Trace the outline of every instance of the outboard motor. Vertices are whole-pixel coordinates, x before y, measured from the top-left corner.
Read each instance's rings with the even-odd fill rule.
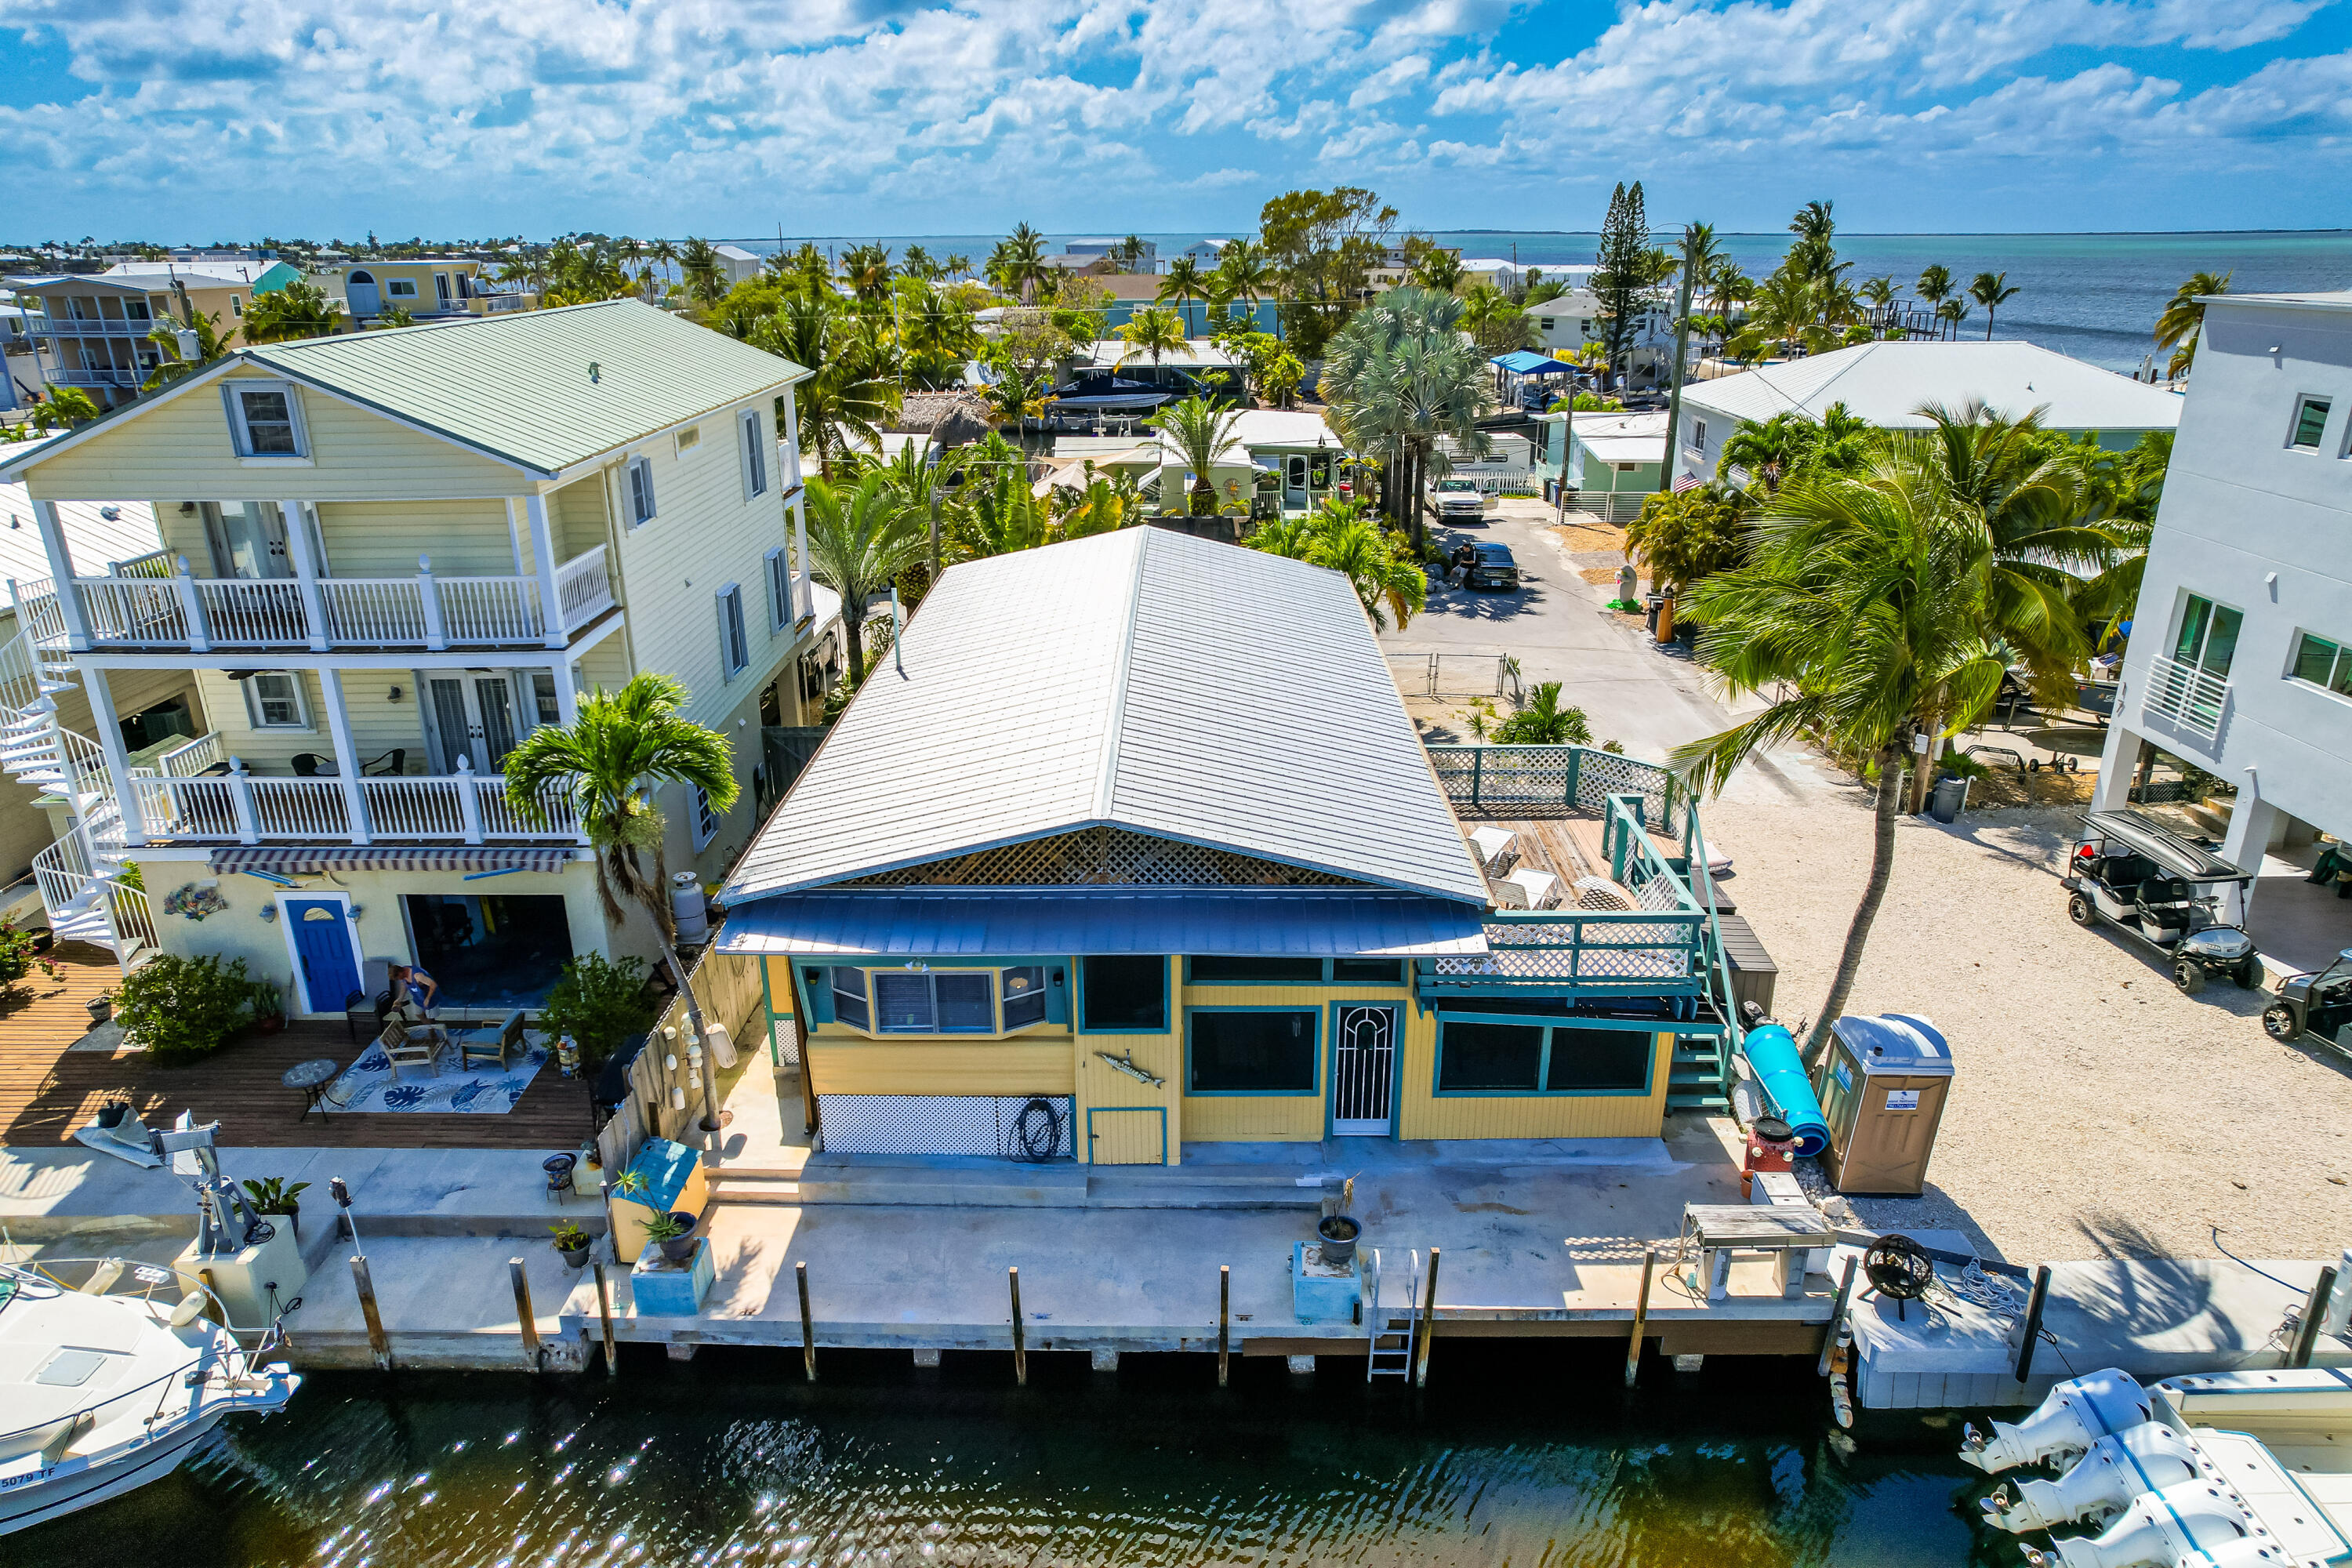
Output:
[[[2161,1422],[2149,1421],[2100,1439],[2057,1480],[2003,1481],[1981,1504],[1988,1522],[2016,1532],[2043,1529],[2084,1519],[2098,1526],[2126,1510],[2136,1497],[2203,1478],[2198,1453],[2185,1436]]]
[[[2048,1461],[2065,1462],[2086,1452],[2103,1437],[2150,1420],[2154,1413],[2147,1396],[2135,1379],[2119,1370],[2109,1369],[2057,1384],[2030,1418],[2015,1426],[1995,1420],[1990,1440],[1970,1426],[1965,1428],[1961,1459],[1991,1475],[2025,1464]]]
[[[2288,1567],[2292,1561],[2245,1510],[2216,1484],[2196,1482],[2139,1496],[2101,1535],[2054,1540],[2046,1553],[2028,1548],[2023,1554],[2033,1568],[2181,1568],[2189,1563],[2231,1568]]]

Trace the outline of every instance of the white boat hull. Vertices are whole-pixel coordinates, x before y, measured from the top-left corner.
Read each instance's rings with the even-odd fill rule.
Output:
[[[212,1412],[157,1440],[86,1460],[72,1459],[26,1477],[0,1479],[0,1536],[13,1533],[111,1499],[172,1473],[218,1423],[219,1412]]]

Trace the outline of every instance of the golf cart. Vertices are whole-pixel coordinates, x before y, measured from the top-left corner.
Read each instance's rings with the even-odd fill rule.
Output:
[[[2275,1039],[2287,1042],[2310,1034],[2342,1049],[2352,1050],[2352,949],[2346,949],[2324,971],[2290,977],[2281,984],[2277,999],[2265,1009],[2262,1019],[2266,1031]]]
[[[2200,889],[2251,882],[2252,875],[2137,810],[2089,813],[2061,883],[2069,891],[2068,915],[2086,929],[2105,921],[2168,957],[2174,984],[2186,994],[2200,992],[2209,978],[2227,977],[2247,990],[2258,986],[2263,971],[2252,939],[2243,930],[2217,919],[2220,895]]]

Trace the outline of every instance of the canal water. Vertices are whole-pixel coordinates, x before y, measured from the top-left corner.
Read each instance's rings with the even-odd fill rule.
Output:
[[[1969,1522],[1983,1481],[1953,1459],[1958,1426],[1899,1426],[1856,1447],[1827,1424],[1822,1387],[1804,1363],[1715,1362],[1695,1375],[1654,1362],[1638,1395],[1621,1397],[1615,1353],[1598,1344],[1528,1355],[1498,1343],[1440,1342],[1426,1392],[1366,1386],[1339,1362],[1313,1380],[1288,1378],[1279,1360],[1236,1362],[1234,1388],[1217,1391],[1209,1358],[1130,1358],[1117,1376],[1090,1374],[1082,1357],[1032,1356],[1030,1387],[1013,1388],[1009,1355],[950,1356],[939,1372],[911,1371],[904,1356],[828,1354],[819,1384],[803,1383],[796,1356],[708,1350],[692,1364],[629,1359],[623,1378],[434,1374],[314,1376],[284,1415],[226,1427],[177,1475],[64,1521],[0,1540],[0,1563],[160,1562],[185,1568],[583,1568],[740,1563],[833,1568],[947,1565],[1448,1564],[1702,1568],[2017,1564],[2016,1546]]]

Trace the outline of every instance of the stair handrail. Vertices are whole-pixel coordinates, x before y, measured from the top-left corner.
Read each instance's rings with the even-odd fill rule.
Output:
[[[1727,1026],[1725,1047],[1717,1065],[1719,1087],[1727,1105],[1733,1104],[1734,1055],[1744,1047],[1744,1027],[1731,987],[1729,965],[1721,934],[1710,864],[1695,793],[1686,805],[1686,865],[1692,887],[1704,911],[1706,951],[1703,956],[1706,970],[1706,996],[1717,1005]],[[1719,999],[1715,992],[1718,978],[1723,990]]]

